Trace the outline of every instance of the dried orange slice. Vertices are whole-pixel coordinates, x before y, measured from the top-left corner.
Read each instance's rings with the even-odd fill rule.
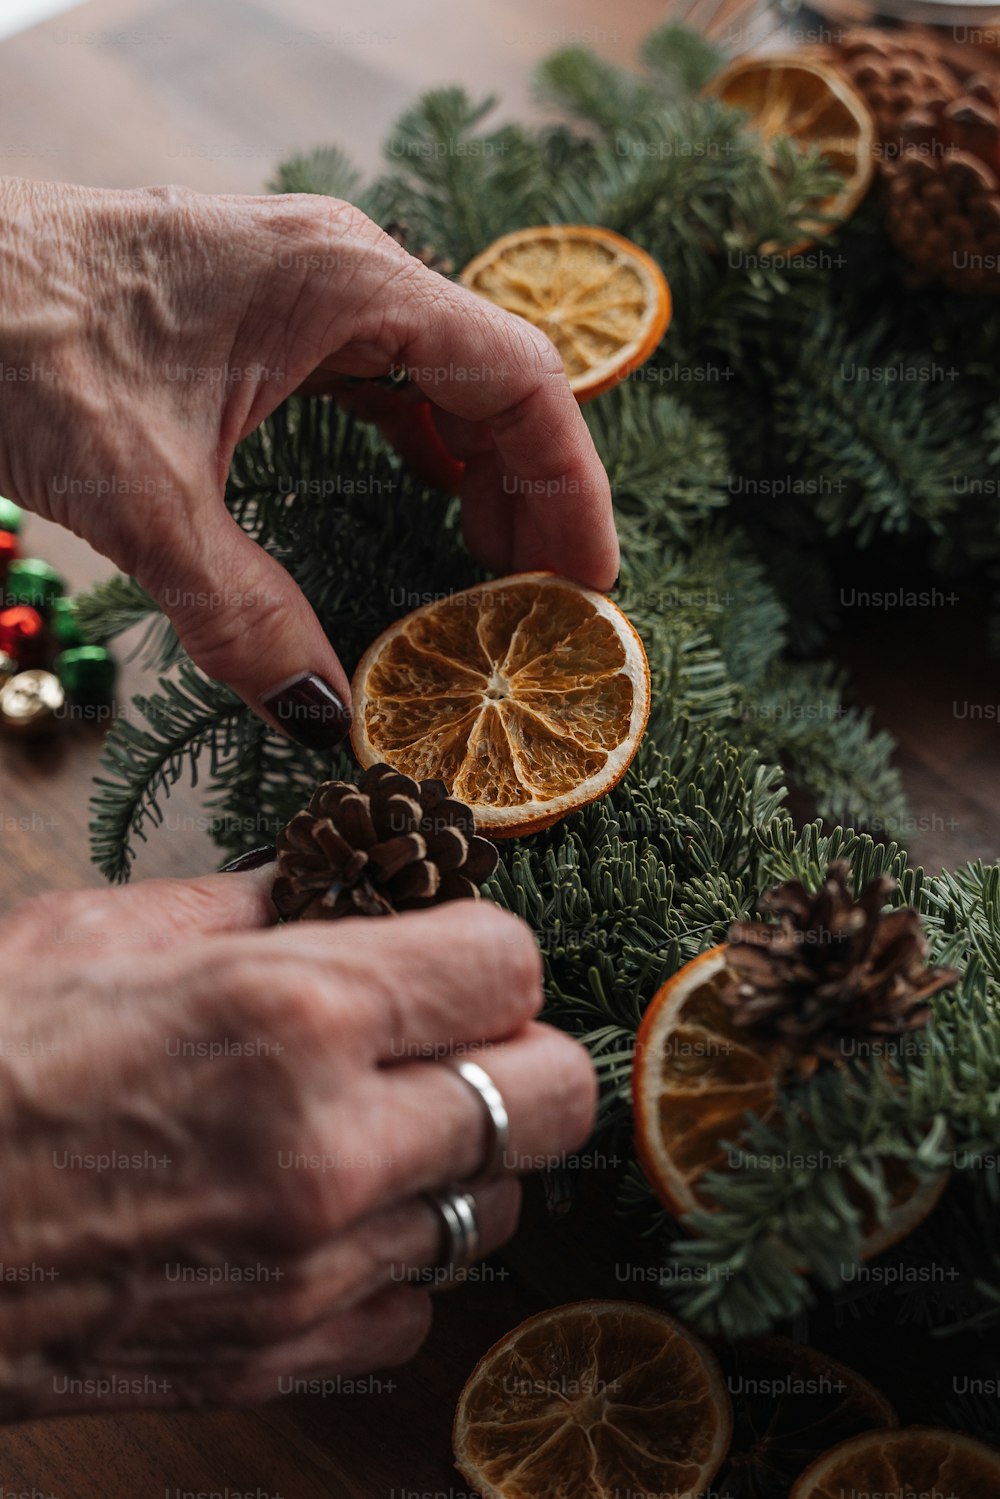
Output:
[[[637,1152],[646,1175],[670,1211],[679,1217],[710,1203],[699,1194],[702,1180],[707,1171],[724,1169],[727,1160],[723,1142],[740,1139],[748,1110],[769,1120],[777,1109],[780,1072],[788,1054],[780,1046],[762,1047],[737,1030],[721,997],[726,962],[724,946],[717,946],[685,965],[657,992],[646,1011],[638,1034],[633,1077],[633,1103]]]
[[[851,217],[867,193],[874,175],[877,128],[865,99],[839,72],[824,62],[797,54],[739,58],[725,68],[708,86],[728,105],[749,111],[751,125],[762,137],[766,147],[777,137],[788,137],[804,149],[813,148],[820,152],[844,179],[843,189],[817,204],[817,211],[827,219],[841,221]],[[817,238],[830,233],[838,223],[814,219],[801,223],[809,237],[781,253],[789,255],[801,252]],[[764,253],[778,248],[765,245]]]
[[[633,1108],[637,1154],[646,1176],[667,1208],[678,1217],[715,1205],[703,1188],[705,1174],[729,1168],[726,1142],[738,1142],[743,1137],[747,1112],[777,1122],[782,1079],[790,1054],[778,1042],[761,1042],[736,1026],[721,996],[726,974],[726,947],[722,944],[693,959],[668,980],[652,999],[639,1028],[633,1074]],[[935,1206],[947,1182],[947,1172],[934,1179],[915,1178],[904,1166],[886,1161],[885,1171],[894,1188],[895,1207],[880,1224],[874,1217],[863,1243],[864,1258],[873,1256],[911,1232]]]
[[[534,572],[494,580],[423,606],[390,626],[363,655],[352,680],[354,752],[364,768],[382,761],[417,779],[436,777],[472,808],[478,825],[498,838],[535,831],[605,794],[618,782],[635,754],[649,716],[650,673],[640,638],[621,610],[602,594],[548,573]]]
[[[786,1499],[793,1482],[817,1457],[842,1440],[873,1429],[898,1426],[895,1411],[880,1391],[853,1369],[814,1348],[782,1337],[766,1337],[745,1342],[728,1351],[723,1361],[729,1390],[736,1398],[734,1436],[718,1491],[730,1499]]]
[[[1000,1492],[1000,1452],[958,1432],[916,1427],[896,1430],[873,1431],[847,1440],[823,1455],[802,1475],[791,1492],[791,1499],[856,1499],[859,1495],[945,1496],[949,1499],[995,1499]]]
[[[667,280],[655,261],[635,244],[608,229],[584,225],[558,225],[524,228],[499,238],[466,266],[459,278],[465,286],[541,329],[555,345],[563,359],[571,388],[581,403],[599,395],[645,362],[661,340],[671,318],[672,304]]]
[[[669,1316],[635,1303],[590,1301],[567,1305],[529,1318],[494,1346],[479,1363],[460,1394],[453,1431],[456,1466],[483,1499],[611,1499],[628,1494],[697,1499],[706,1490],[725,1456],[732,1428],[731,1403],[718,1363],[704,1346]]]

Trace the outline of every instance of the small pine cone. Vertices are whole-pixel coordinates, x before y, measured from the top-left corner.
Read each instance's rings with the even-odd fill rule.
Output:
[[[824,885],[815,895],[795,880],[769,890],[761,899],[761,910],[778,917],[777,922],[736,922],[730,930],[727,950],[728,986],[722,995],[735,1024],[763,1038],[778,1040],[798,1054],[832,1060],[845,1056],[845,1042],[899,1035],[926,1025],[930,1015],[927,999],[958,980],[957,971],[926,966],[927,945],[918,912],[906,907],[882,914],[883,903],[896,885],[887,875],[875,878],[855,900],[847,883],[849,865],[841,860],[829,867]]]
[[[273,890],[273,902],[283,919],[331,919],[352,915],[380,916],[463,898],[479,899],[479,886],[495,869],[498,855],[492,843],[476,834],[473,814],[467,805],[450,796],[441,780],[416,781],[381,763],[364,772],[358,783],[327,782],[318,787],[306,809],[297,813],[277,837],[278,871]]]

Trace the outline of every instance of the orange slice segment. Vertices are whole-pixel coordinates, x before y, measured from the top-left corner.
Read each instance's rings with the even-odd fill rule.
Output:
[[[706,1348],[669,1316],[636,1303],[581,1302],[538,1314],[514,1329],[485,1355],[464,1387],[457,1407],[453,1434],[456,1465],[482,1499],[611,1499],[628,1493],[694,1499],[704,1493],[725,1457],[732,1429],[731,1403],[718,1365]]]
[[[778,1042],[761,1042],[735,1026],[721,996],[726,974],[726,947],[721,944],[685,965],[655,994],[640,1025],[633,1074],[633,1112],[637,1153],[644,1172],[663,1203],[677,1218],[715,1205],[703,1186],[706,1173],[733,1168],[727,1149],[743,1137],[747,1112],[778,1122],[780,1085],[790,1056]],[[867,1259],[910,1233],[935,1206],[947,1182],[947,1172],[936,1178],[915,1177],[902,1163],[886,1162],[886,1173],[893,1191],[894,1208],[880,1223],[872,1211],[861,1251]]]
[[[615,232],[594,226],[558,225],[522,229],[501,237],[466,266],[459,278],[465,286],[537,326],[551,339],[562,357],[571,388],[581,402],[599,395],[646,361],[661,340],[670,320],[672,308],[668,283],[658,265],[646,252]]]
[[[843,1442],[823,1455],[800,1477],[791,1492],[791,1499],[853,1499],[863,1494],[946,1496],[950,1499],[994,1499],[1000,1492],[1000,1452],[958,1432],[915,1427],[868,1432]]]
[[[492,581],[422,607],[390,627],[365,653],[352,680],[354,751],[364,767],[383,761],[416,778],[438,777],[473,809],[478,825],[498,837],[537,830],[604,794],[622,777],[638,747],[650,710],[649,670],[640,638],[620,609],[602,594],[547,573],[529,573]]]
[[[843,177],[843,188],[816,205],[818,213],[834,221],[849,219],[868,192],[874,173],[877,132],[874,119],[863,97],[837,70],[818,60],[791,54],[740,58],[724,69],[708,87],[726,103],[749,112],[751,125],[762,137],[766,147],[777,137],[788,137],[803,149],[816,148]],[[817,219],[802,221],[808,238],[780,253],[787,255],[800,253],[817,238],[830,233],[838,224]],[[779,246],[773,244],[762,246],[763,253],[773,253]]]

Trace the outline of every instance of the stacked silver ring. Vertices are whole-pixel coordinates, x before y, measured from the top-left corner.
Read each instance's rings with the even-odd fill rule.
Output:
[[[473,1090],[484,1106],[487,1118],[487,1138],[483,1167],[471,1181],[440,1191],[426,1194],[426,1199],[436,1210],[444,1226],[445,1246],[436,1283],[440,1285],[452,1283],[479,1258],[480,1234],[475,1199],[469,1188],[485,1186],[505,1173],[510,1140],[509,1116],[501,1093],[487,1071],[476,1063],[463,1059],[448,1059],[447,1063]]]
[[[487,1116],[487,1138],[483,1166],[477,1175],[464,1185],[476,1187],[486,1185],[502,1176],[506,1170],[510,1141],[510,1121],[502,1094],[487,1071],[477,1063],[463,1059],[452,1059],[447,1063],[473,1090],[484,1105]]]

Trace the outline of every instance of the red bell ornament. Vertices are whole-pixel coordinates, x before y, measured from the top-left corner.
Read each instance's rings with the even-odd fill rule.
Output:
[[[12,532],[0,530],[0,580],[2,580],[11,561],[17,558],[19,553],[17,536]]]
[[[40,613],[29,606],[18,605],[0,610],[0,652],[14,659],[21,667],[30,666],[44,644],[45,626]]]

